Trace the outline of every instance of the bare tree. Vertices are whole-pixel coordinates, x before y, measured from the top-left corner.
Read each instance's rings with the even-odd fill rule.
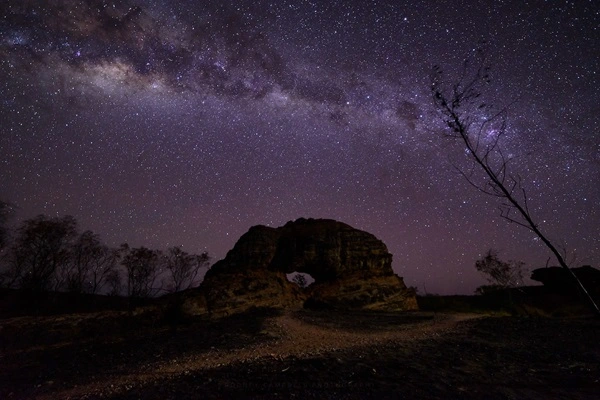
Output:
[[[489,67],[483,50],[478,52],[475,58],[465,61],[461,76],[456,83],[448,85],[444,81],[443,70],[435,66],[431,89],[435,106],[441,112],[442,118],[447,128],[445,136],[456,139],[461,143],[472,164],[468,170],[458,168],[461,175],[479,191],[499,199],[501,216],[508,221],[531,231],[542,241],[556,258],[561,267],[565,268],[596,313],[600,316],[600,309],[581,282],[568,266],[563,255],[541,230],[531,214],[528,202],[529,198],[519,175],[510,170],[511,157],[502,149],[501,143],[507,128],[506,107],[498,110],[481,100],[484,87],[490,83]]]
[[[154,296],[162,289],[155,286],[157,279],[161,272],[164,262],[164,258],[161,252],[143,247],[137,248],[130,248],[127,244],[121,245],[121,250],[124,255],[121,263],[125,267],[126,273],[127,295],[132,298],[142,298]]]
[[[88,277],[87,292],[94,294],[101,293],[104,289],[106,285],[110,285],[110,277],[115,274],[120,275],[116,269],[119,259],[119,250],[102,245],[101,247],[96,249],[95,255],[92,259],[90,268],[88,272]]]
[[[166,267],[170,274],[171,286],[170,291],[176,292],[190,288],[198,284],[199,275],[200,269],[207,267],[210,259],[207,252],[205,252],[199,255],[189,254],[176,247],[168,248],[168,251],[166,261]]]
[[[53,289],[57,271],[69,261],[71,243],[77,235],[77,222],[71,215],[60,218],[49,218],[41,214],[34,218],[24,221],[17,231],[16,239],[8,254],[8,267],[7,276],[10,276],[10,286],[17,286],[28,290],[40,291]]]
[[[485,255],[480,259],[476,261],[476,269],[485,275],[489,283],[501,288],[508,288],[517,286],[521,284],[523,280],[523,269],[524,263],[520,261],[515,261],[511,260],[507,261],[502,261],[498,256],[498,252],[493,249],[489,249]]]
[[[77,239],[71,246],[71,256],[69,262],[65,264],[61,272],[63,288],[68,291],[72,292],[81,293],[86,292],[95,294],[102,290],[108,276],[115,267],[118,259],[118,252],[102,244],[98,235],[88,230],[79,235]]]
[[[119,269],[115,268],[108,272],[106,278],[107,294],[110,296],[117,296],[121,295],[122,289],[122,276]]]

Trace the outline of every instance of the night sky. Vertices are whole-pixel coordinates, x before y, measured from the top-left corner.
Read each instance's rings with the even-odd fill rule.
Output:
[[[452,168],[465,157],[459,144],[442,137],[443,130],[429,91],[432,66],[438,64],[451,76],[485,39],[494,82],[483,96],[498,107],[510,104],[504,149],[516,158],[512,165],[528,190],[530,208],[541,229],[560,246],[564,244],[574,265],[600,265],[600,4],[596,0],[558,1],[527,0],[347,1],[173,1],[72,1],[3,0],[0,6],[0,198],[19,207],[14,223],[41,213],[51,216],[74,215],[83,229],[92,229],[109,245],[124,243],[164,249],[176,245],[189,252],[208,251],[216,262],[252,224],[279,226],[298,217],[332,218],[377,235],[394,255],[394,270],[422,293],[470,293],[485,281],[474,268],[475,260],[492,247],[499,250],[501,259],[524,260],[530,269],[544,266],[550,254],[532,233],[500,218],[496,200],[476,191]]]

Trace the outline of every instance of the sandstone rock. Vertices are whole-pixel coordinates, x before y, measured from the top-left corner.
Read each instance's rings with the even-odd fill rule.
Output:
[[[392,257],[384,243],[371,234],[356,229],[346,224],[332,220],[299,219],[279,228],[255,226],[242,236],[224,259],[218,262],[208,271],[202,284],[193,297],[189,295],[184,304],[184,311],[194,314],[224,315],[243,311],[253,307],[298,307],[303,306],[352,309],[417,310],[415,293],[407,289],[402,279],[394,274],[391,266]],[[316,281],[304,290],[286,279],[286,273],[299,272],[310,274]]]

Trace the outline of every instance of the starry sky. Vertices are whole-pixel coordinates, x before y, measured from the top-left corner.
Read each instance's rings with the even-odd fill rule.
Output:
[[[75,216],[82,228],[98,232],[106,243],[161,248],[178,245],[188,252],[208,251],[218,261],[251,225],[279,226],[298,217],[333,218],[372,233],[385,242],[394,257],[394,270],[422,293],[470,293],[485,281],[474,268],[475,260],[491,248],[499,250],[500,258],[526,261],[528,269],[543,267],[550,254],[532,233],[500,218],[497,200],[476,191],[452,167],[463,162],[464,152],[458,143],[446,139],[430,93],[432,66],[439,65],[451,76],[459,72],[463,60],[485,41],[494,80],[483,97],[501,107],[509,104],[507,132],[502,144],[528,191],[530,210],[544,233],[567,250],[572,263],[600,266],[600,5],[594,0],[563,1],[521,0],[356,1],[266,0],[220,1],[171,0],[75,1],[4,0],[0,5],[0,198],[19,207],[14,223],[38,214]]]

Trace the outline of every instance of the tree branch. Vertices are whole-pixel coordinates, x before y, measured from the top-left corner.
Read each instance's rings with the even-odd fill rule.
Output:
[[[445,132],[446,136],[452,137],[461,140],[475,167],[479,167],[483,171],[486,178],[485,184],[480,185],[473,181],[473,168],[469,174],[459,169],[459,171],[469,184],[483,193],[503,199],[500,209],[502,217],[508,221],[532,231],[552,253],[563,268],[567,270],[575,283],[597,315],[600,316],[600,309],[579,279],[568,266],[565,258],[557,248],[541,231],[531,215],[526,192],[519,174],[513,175],[508,172],[508,164],[510,160],[504,154],[500,145],[506,131],[506,106],[489,118],[480,123],[479,128],[474,128],[472,124],[473,119],[472,110],[491,110],[491,108],[477,99],[481,96],[481,87],[489,82],[489,67],[485,65],[485,56],[482,56],[480,65],[474,70],[470,69],[469,60],[465,61],[460,79],[453,85],[449,97],[444,93],[440,80],[443,76],[441,68],[435,66],[431,87],[434,103],[443,116],[443,120],[449,130]],[[482,145],[482,136],[486,128],[498,119],[501,120],[497,135],[489,145]],[[518,220],[510,215],[513,210],[523,220]],[[523,197],[520,201],[515,194],[515,189]],[[474,142],[469,133],[475,129]],[[499,160],[499,165],[494,166],[494,159]],[[473,104],[476,99],[478,104]]]

